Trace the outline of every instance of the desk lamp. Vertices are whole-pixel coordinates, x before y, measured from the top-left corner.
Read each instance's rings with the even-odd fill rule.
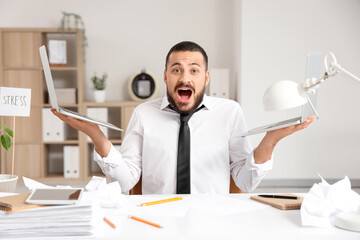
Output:
[[[326,55],[324,60],[325,66],[325,72],[322,78],[316,78],[306,79],[303,83],[299,84],[295,82],[287,80],[280,81],[275,83],[269,87],[266,91],[264,95],[263,100],[264,109],[269,111],[274,110],[281,110],[288,109],[300,106],[306,104],[307,102],[311,103],[308,96],[310,94],[314,94],[319,85],[329,78],[336,75],[337,73],[341,72],[345,74],[356,81],[360,84],[360,79],[351,73],[346,70],[338,64],[336,58],[334,54],[330,52]],[[312,109],[316,112],[314,108]]]
[[[269,111],[272,110],[282,110],[297,107],[309,103],[317,116],[318,115],[310,100],[309,95],[314,94],[321,83],[322,83],[329,78],[334,76],[340,72],[345,74],[360,84],[360,79],[339,65],[334,54],[331,52],[326,55],[324,60],[325,70],[324,77],[307,79],[302,83],[299,84],[295,82],[286,80],[280,81],[273,84],[267,89],[264,95],[263,100],[264,109]],[[360,232],[360,212],[356,213],[352,212],[342,212],[337,215],[334,224],[338,227],[348,230]]]

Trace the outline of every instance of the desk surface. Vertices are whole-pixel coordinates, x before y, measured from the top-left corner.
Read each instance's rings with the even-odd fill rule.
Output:
[[[80,237],[79,239],[168,239],[262,239],[292,239],[356,239],[360,240],[360,233],[347,231],[335,227],[325,228],[302,227],[300,210],[281,210],[249,199],[252,194],[232,194],[230,195],[184,195],[182,200],[174,202],[144,207],[136,206],[140,203],[174,197],[174,195],[158,195],[128,196],[126,206],[118,209],[110,208],[100,208],[98,203],[94,204],[94,237]],[[164,227],[160,229],[128,218],[129,214],[160,224]],[[116,225],[115,229],[111,227],[103,220],[104,215]]]
[[[360,233],[347,231],[335,227],[329,228],[302,227],[300,210],[280,210],[270,206],[262,204],[250,199],[251,194],[237,194],[222,196],[217,195],[191,196],[193,195],[184,196],[184,200],[166,204],[158,205],[156,211],[146,210],[145,207],[135,207],[138,203],[173,197],[175,196],[129,196],[128,206],[133,210],[125,211],[114,211],[105,209],[102,213],[111,219],[117,225],[117,229],[113,229],[104,222],[100,223],[97,227],[96,237],[118,237],[122,239],[241,239],[317,239],[360,239]],[[160,229],[129,219],[127,216],[129,212],[162,225],[164,228]],[[180,212],[188,210],[186,214],[182,216]],[[235,210],[231,214],[231,209]]]

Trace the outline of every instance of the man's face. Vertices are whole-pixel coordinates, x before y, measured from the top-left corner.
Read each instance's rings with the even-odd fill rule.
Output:
[[[168,60],[167,67],[164,72],[164,81],[167,86],[167,92],[169,101],[176,109],[180,113],[191,113],[196,109],[201,102],[205,91],[205,89],[209,82],[209,73],[206,69],[204,59],[200,52],[183,51],[171,52]]]

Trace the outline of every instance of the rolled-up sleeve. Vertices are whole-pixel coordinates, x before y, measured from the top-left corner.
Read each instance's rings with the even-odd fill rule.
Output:
[[[273,157],[264,163],[260,164],[256,164],[254,158],[254,153],[255,149],[252,148],[250,141],[248,137],[242,137],[241,134],[247,130],[244,117],[241,109],[240,105],[235,114],[233,131],[231,136],[229,145],[230,151],[230,171],[236,185],[243,191],[248,192],[252,192],[259,184],[266,174],[268,172],[272,169],[273,161]]]

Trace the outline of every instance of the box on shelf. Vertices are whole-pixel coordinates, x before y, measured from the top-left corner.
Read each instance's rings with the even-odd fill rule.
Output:
[[[76,104],[76,89],[74,88],[58,88],[56,89],[55,90],[56,94],[58,103],[59,105],[64,104]]]
[[[51,66],[59,67],[63,67],[66,66],[67,62],[67,51],[66,40],[49,40],[48,43],[49,58],[49,62]]]

